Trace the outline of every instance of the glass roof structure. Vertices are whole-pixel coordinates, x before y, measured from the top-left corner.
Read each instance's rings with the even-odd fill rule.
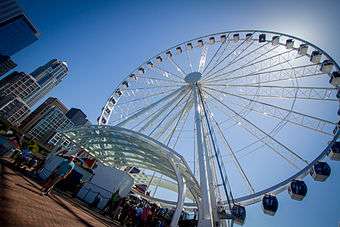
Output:
[[[73,146],[84,149],[104,165],[119,168],[127,166],[140,168],[146,170],[154,171],[169,178],[174,181],[167,180],[163,180],[159,187],[178,192],[179,187],[174,187],[174,182],[183,182],[188,190],[185,197],[191,200],[200,201],[200,193],[199,186],[190,169],[183,157],[170,148],[159,142],[145,135],[135,132],[131,130],[114,126],[109,126],[91,125],[93,126],[79,127],[70,129],[59,132],[63,137],[71,142]],[[177,205],[178,201],[177,202],[154,198],[150,198],[165,205]],[[196,207],[197,203],[185,203],[184,206],[189,207]],[[135,184],[145,182],[146,179],[141,179],[135,178]]]

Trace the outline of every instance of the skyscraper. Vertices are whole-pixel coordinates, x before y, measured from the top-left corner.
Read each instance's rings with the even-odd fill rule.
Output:
[[[7,76],[1,80],[0,81],[0,93],[2,96],[11,95],[17,97],[19,97],[24,101],[33,94],[40,89],[40,87],[36,80],[31,76],[25,73],[21,72],[17,72],[15,71]]]
[[[17,64],[13,62],[9,56],[0,55],[0,77],[7,73],[9,71],[17,66]]]
[[[57,106],[53,106],[47,110],[42,116],[39,120],[28,132],[28,134],[32,136],[41,142],[41,143],[46,144],[50,138],[54,136],[56,134],[56,130],[61,129],[65,129],[73,127],[74,125]]]
[[[29,115],[21,124],[21,128],[24,133],[26,133],[33,127],[37,124],[37,123],[49,109],[53,107],[57,107],[63,114],[66,114],[68,110],[67,107],[65,107],[63,103],[58,100],[59,99],[52,97],[50,97],[47,99]]]
[[[24,12],[19,6],[15,0],[1,0],[0,3],[0,54],[6,56],[10,56],[31,44],[37,40],[39,35],[37,30],[27,17]]]
[[[23,119],[28,115],[30,110],[29,108],[24,101],[20,98],[12,95],[7,95],[9,96],[0,96],[0,117],[1,117],[5,119],[13,125],[18,126],[19,126]]]
[[[46,64],[42,66],[41,66],[31,73],[31,74],[36,80],[40,87],[40,89],[33,93],[30,97],[25,100],[27,104],[31,107],[40,99],[48,93],[63,80],[63,78],[67,75],[68,71],[68,67],[66,63],[58,60],[57,59],[53,59]]]
[[[79,109],[75,108],[71,108],[66,114],[67,117],[73,122],[75,126],[80,126],[86,124],[88,120],[86,118],[87,116]]]

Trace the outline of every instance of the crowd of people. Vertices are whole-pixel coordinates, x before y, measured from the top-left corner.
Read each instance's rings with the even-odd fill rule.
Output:
[[[131,194],[124,198],[120,198],[117,190],[114,194],[113,192],[111,199],[107,203],[102,210],[103,214],[108,216],[117,221],[123,226],[130,227],[165,227],[170,225],[174,210],[175,209],[163,208],[154,203],[151,203],[145,199],[139,197],[133,194]],[[179,226],[187,226],[189,227],[197,225],[197,221],[195,216],[188,218],[188,214],[186,212],[182,212],[179,223]]]

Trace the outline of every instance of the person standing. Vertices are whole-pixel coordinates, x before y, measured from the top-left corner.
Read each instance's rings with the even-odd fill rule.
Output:
[[[112,195],[110,200],[107,203],[103,209],[102,208],[103,212],[102,212],[105,216],[105,214],[109,214],[111,217],[113,213],[114,212],[116,207],[116,203],[117,203],[120,197],[119,196],[119,190],[116,190]]]
[[[71,173],[75,166],[74,159],[75,161],[75,156],[69,156],[67,160],[62,161],[60,165],[54,170],[47,180],[47,181],[43,186],[41,190],[42,194],[44,195],[48,195],[49,193],[58,182],[62,180],[67,178],[67,176]]]

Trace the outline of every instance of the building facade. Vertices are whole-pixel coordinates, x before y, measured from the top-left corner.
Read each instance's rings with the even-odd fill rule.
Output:
[[[21,130],[25,133],[26,133],[35,125],[36,125],[39,120],[42,119],[45,114],[49,109],[53,107],[57,107],[63,114],[66,114],[68,110],[64,105],[63,103],[58,100],[59,99],[52,97],[50,97],[47,99],[38,107],[22,122],[21,126]]]
[[[40,87],[36,80],[31,76],[25,73],[21,72],[17,72],[15,71],[7,76],[1,80],[0,81],[0,94],[3,96],[9,95],[12,96],[19,97],[24,101],[40,89]]]
[[[73,122],[75,126],[81,126],[87,123],[88,120],[86,118],[88,117],[79,109],[75,108],[71,108],[66,114],[67,117]]]
[[[38,39],[39,34],[37,30],[25,14],[24,12],[15,0],[1,0],[0,3],[0,54],[6,56],[10,56],[16,53],[34,42]]]
[[[17,66],[17,64],[11,60],[12,59],[8,56],[0,55],[0,77],[2,76]]]
[[[58,107],[54,106],[47,110],[41,118],[28,132],[28,134],[42,143],[45,144],[55,135],[56,131],[57,130],[70,128],[74,126],[74,125]]]
[[[30,111],[29,107],[27,105],[21,98],[13,96],[0,96],[0,116],[5,119],[10,123],[15,126],[19,126],[23,120],[27,117]]]
[[[33,93],[30,97],[25,100],[28,105],[32,106],[37,103],[39,99],[40,99],[46,95],[56,86],[62,81],[67,74],[68,72],[68,67],[66,63],[58,60],[57,59],[53,59],[46,64],[38,68],[31,73],[31,76],[36,79],[36,80],[40,87],[37,91]]]

